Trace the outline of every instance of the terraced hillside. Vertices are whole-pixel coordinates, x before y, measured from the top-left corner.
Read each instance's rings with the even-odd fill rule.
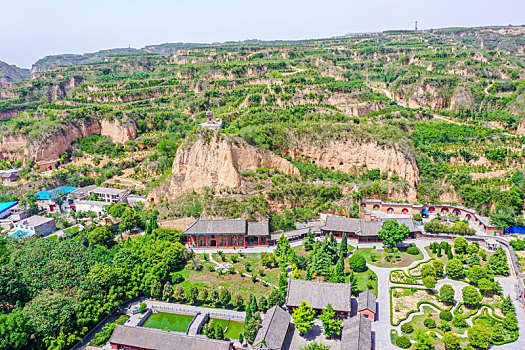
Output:
[[[0,154],[24,167],[23,176],[36,181],[7,189],[5,194],[17,198],[33,184],[53,182],[79,186],[91,183],[135,181],[135,190],[148,195],[150,206],[159,210],[163,219],[185,216],[237,217],[273,217],[274,228],[282,228],[289,220],[314,218],[321,212],[356,215],[355,197],[369,197],[403,201],[459,202],[478,209],[501,227],[521,221],[525,187],[522,147],[525,122],[521,123],[525,108],[525,27],[490,27],[419,31],[396,31],[319,40],[284,42],[251,41],[181,48],[177,45],[76,57],[48,57],[34,67],[31,80],[6,83],[0,90]],[[206,120],[205,111],[210,111],[225,124],[219,133],[201,130],[198,125]],[[59,168],[47,178],[36,171]]]

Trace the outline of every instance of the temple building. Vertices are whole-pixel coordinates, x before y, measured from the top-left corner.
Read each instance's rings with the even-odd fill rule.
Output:
[[[268,222],[249,222],[244,219],[216,220],[202,220],[198,219],[189,225],[184,232],[187,236],[189,248],[227,248],[231,247],[242,248],[253,246],[267,246],[270,238]]]

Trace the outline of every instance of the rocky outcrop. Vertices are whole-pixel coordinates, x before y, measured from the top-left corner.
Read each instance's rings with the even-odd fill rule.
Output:
[[[357,171],[356,169],[364,166],[368,169],[380,169],[380,171],[392,174],[396,174],[405,180],[413,187],[419,183],[419,171],[414,156],[405,154],[396,146],[381,146],[372,141],[362,142],[357,142],[348,138],[347,140],[330,140],[320,143],[304,142],[300,141],[296,142],[296,146],[290,148],[286,153],[294,159],[298,159],[306,157],[320,167],[336,170],[349,173]]]
[[[161,196],[158,191],[152,191],[149,197],[150,201],[155,200],[160,196],[174,198],[187,191],[194,190],[199,191],[206,187],[221,189],[227,188],[234,189],[239,188],[242,183],[241,171],[254,170],[261,167],[278,170],[289,175],[300,175],[298,169],[286,160],[267,150],[259,149],[236,137],[231,138],[215,132],[203,132],[197,135],[197,140],[188,147],[181,147],[177,150],[172,169],[172,177],[167,191]]]
[[[122,143],[128,140],[136,137],[136,125],[133,121],[124,119],[123,123],[117,120],[109,121],[104,119],[100,122],[96,121],[80,124],[76,124],[70,123],[63,125],[52,134],[37,140],[31,139],[26,135],[5,135],[0,143],[0,156],[10,158],[19,158],[32,159],[38,164],[50,164],[58,161],[61,154],[65,152],[74,140],[95,134],[108,135],[115,143]]]
[[[130,120],[125,119],[121,122],[117,120],[109,120],[103,119],[101,122],[101,129],[100,134],[108,136],[112,138],[113,142],[118,143],[123,143],[128,140],[135,139],[137,134],[137,130],[136,123]]]

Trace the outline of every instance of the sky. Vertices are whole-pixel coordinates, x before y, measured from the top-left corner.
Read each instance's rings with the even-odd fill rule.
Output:
[[[217,42],[256,39],[262,40],[323,38],[359,32],[374,32],[392,29],[413,29],[416,19],[420,29],[498,25],[525,25],[525,0],[280,0],[149,0],[145,1],[131,0],[0,0],[0,60],[29,69],[35,61],[48,55],[71,53],[78,54],[112,48],[129,46],[139,48],[152,44],[160,44],[170,42]]]

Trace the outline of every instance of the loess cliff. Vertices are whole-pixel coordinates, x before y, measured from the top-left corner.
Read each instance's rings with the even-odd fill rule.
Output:
[[[168,188],[164,189],[159,188],[150,193],[149,200],[154,201],[159,197],[175,198],[185,192],[193,190],[199,191],[206,187],[218,189],[238,189],[242,184],[242,178],[241,173],[248,170],[256,170],[260,168],[275,169],[287,174],[300,176],[299,170],[288,161],[267,150],[259,149],[236,137],[229,137],[222,134],[210,132],[205,132],[197,134],[197,140],[187,147],[181,147],[177,150],[172,169],[172,176]]]
[[[65,152],[74,140],[95,134],[108,135],[115,143],[122,143],[128,140],[136,137],[136,124],[132,121],[128,120],[123,122],[116,120],[103,120],[101,121],[93,121],[80,124],[74,124],[70,123],[63,125],[52,134],[37,140],[31,139],[26,135],[9,134],[4,136],[0,143],[0,156],[7,158],[21,159],[19,158],[31,159],[41,166],[48,166],[58,161],[61,154]]]

